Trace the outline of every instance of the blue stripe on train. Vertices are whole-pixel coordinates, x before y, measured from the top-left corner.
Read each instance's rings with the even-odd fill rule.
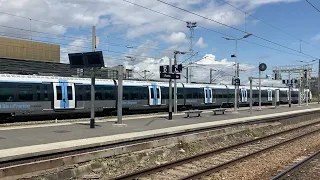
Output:
[[[67,90],[68,82],[67,80],[59,80],[59,85],[61,86],[62,100],[60,102],[60,108],[69,108],[68,92]]]
[[[210,91],[208,86],[207,85],[205,89],[206,91],[207,96],[206,99],[206,103],[210,103]]]
[[[152,86],[154,95],[153,104],[156,105],[158,104],[158,98],[157,87],[156,83],[152,83]]]

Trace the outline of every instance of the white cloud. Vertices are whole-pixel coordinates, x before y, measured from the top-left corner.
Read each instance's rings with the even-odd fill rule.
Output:
[[[230,0],[228,1],[232,3],[233,4],[235,4],[239,6],[239,5],[245,7],[245,9],[250,10],[251,10],[260,6],[268,4],[281,3],[288,3],[297,2],[301,0]]]
[[[69,53],[76,53],[81,52],[88,51],[88,49],[84,47],[88,47],[87,42],[80,40],[84,38],[85,37],[79,37],[79,39],[73,41],[66,46],[60,48],[60,54],[61,58],[60,62],[63,63],[69,63],[68,54]]]
[[[207,45],[206,42],[205,44],[203,39],[201,36],[196,43],[195,45],[200,48],[204,48],[208,46]]]
[[[140,71],[146,68],[154,73],[158,76],[158,68],[159,64],[168,64],[168,57],[173,57],[173,50],[187,51],[189,48],[187,44],[187,38],[185,33],[182,32],[186,30],[186,24],[170,18],[125,2],[117,0],[50,0],[0,0],[0,6],[5,12],[10,13],[27,18],[16,17],[4,14],[0,14],[0,33],[6,36],[14,36],[7,33],[15,33],[21,36],[30,37],[30,31],[23,31],[19,29],[31,30],[36,31],[61,35],[82,36],[91,36],[91,26],[96,25],[100,33],[124,38],[143,39],[147,36],[150,41],[148,44],[158,45],[156,41],[161,35],[161,40],[172,43],[168,50],[156,53],[152,50],[146,49],[150,46],[144,43],[136,49],[131,49],[126,53],[115,55],[106,52],[107,64],[111,66],[124,64],[124,55],[129,54],[136,56],[137,60],[134,62],[127,61],[127,65],[136,68]],[[187,0],[183,1],[179,0],[170,0],[169,2],[177,6],[194,12],[223,23],[233,26],[241,25],[244,21],[243,13],[233,8],[226,4],[219,5],[220,0]],[[157,1],[143,0],[128,0],[138,4],[186,21],[195,21],[205,27],[212,28],[219,28],[222,26],[218,24],[168,6]],[[91,47],[90,43],[75,38],[64,41],[67,46],[61,45],[61,58],[62,62],[68,62],[67,53],[83,51],[88,51],[80,46]],[[229,2],[242,8],[249,12],[253,11],[259,6],[272,3],[285,2],[294,2],[297,0],[228,0]],[[233,63],[225,59],[221,60],[216,60],[214,55],[210,54],[197,63],[208,65],[210,67],[223,70],[233,74]],[[199,80],[208,78],[208,73],[204,73],[203,69],[194,66],[194,78]],[[196,44],[199,47],[206,47],[207,45],[201,36]],[[52,22],[53,24],[30,20],[28,18],[33,18],[48,22]],[[250,65],[241,65],[241,68],[250,68]],[[10,29],[3,26],[14,27],[18,29]],[[52,40],[49,41],[55,41],[58,45],[62,41]],[[53,37],[52,35],[42,34],[44,36]],[[33,31],[33,35],[38,34]],[[148,58],[157,56],[158,58]],[[100,37],[102,42],[104,38]]]
[[[320,41],[320,33],[311,38],[311,40],[316,41]]]
[[[198,61],[193,64],[189,64],[189,71],[191,75],[191,81],[209,83],[210,72],[210,68],[214,69],[213,73],[213,77],[216,79],[215,83],[230,84],[232,77],[234,74],[234,62],[231,62],[225,59],[220,60],[216,60],[215,56],[212,54],[207,54],[202,59]],[[169,57],[165,56],[157,59],[151,58],[140,58],[139,61],[130,64],[130,63],[125,64],[125,67],[129,69],[133,69],[135,73],[134,74],[134,78],[141,78],[143,75],[142,71],[146,70],[151,71],[147,75],[153,79],[159,79],[159,65],[169,65]],[[255,67],[246,64],[241,64],[239,68],[250,71]],[[185,83],[185,75],[186,71],[184,70],[182,73],[183,75],[180,81]]]
[[[173,44],[176,44],[183,43],[187,42],[186,35],[184,32],[173,32],[169,37],[168,41]]]

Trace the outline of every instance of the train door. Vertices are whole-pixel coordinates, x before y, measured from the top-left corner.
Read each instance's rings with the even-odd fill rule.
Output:
[[[246,96],[248,96],[247,89],[243,88],[241,90],[241,102],[247,102],[248,101],[248,97]]]
[[[267,92],[268,92],[268,96],[267,101],[272,101],[272,94],[273,94],[271,89],[268,89]]]
[[[75,87],[73,83],[69,83],[66,81],[61,81],[58,83],[53,83],[54,104],[54,109],[71,109],[75,108]]]
[[[160,86],[155,85],[157,84],[153,84],[150,86],[148,86],[149,94],[149,105],[161,105],[161,90]]]
[[[208,87],[205,87],[204,90],[204,97],[205,99],[204,100],[205,104],[209,104],[213,103],[213,98],[212,89]]]

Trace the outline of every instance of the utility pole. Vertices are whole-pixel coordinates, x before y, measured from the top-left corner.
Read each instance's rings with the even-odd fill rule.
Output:
[[[301,88],[302,84],[302,79],[303,75],[300,70],[299,77],[299,90],[298,99],[299,97],[298,102],[298,106],[301,106],[301,92],[302,86]]]
[[[252,114],[252,77],[249,77],[250,85],[250,114]]]
[[[177,113],[177,81],[178,80],[174,79],[174,113]],[[176,67],[177,63],[176,54],[178,53],[174,52],[174,64]],[[171,65],[170,68],[172,69]],[[174,74],[176,74],[175,71]]]
[[[91,81],[91,106],[90,123],[90,128],[95,128],[95,68],[92,68]],[[92,51],[94,52],[96,48],[96,29],[94,25],[92,28]]]
[[[188,83],[189,77],[189,67],[186,67],[186,83]]]
[[[291,108],[291,83],[292,85],[291,80],[291,73],[289,70],[289,108]]]
[[[177,81],[178,80],[174,79],[174,113],[177,113]],[[185,54],[185,52],[175,51],[174,52],[174,66],[177,67],[177,57],[176,59],[177,54]],[[169,65],[169,69],[173,70],[172,69],[172,66]],[[176,74],[176,71],[173,73]]]
[[[172,80],[170,77],[169,82],[169,115],[168,120],[172,120]],[[169,74],[173,73],[172,72],[172,58],[170,58],[169,61]]]
[[[210,84],[212,84],[212,73],[213,69],[211,67],[210,69]]]
[[[261,110],[261,71],[259,68],[259,110]],[[260,61],[259,64],[260,66]]]
[[[235,73],[235,79],[239,78],[239,72],[238,68],[237,59],[236,60],[238,53],[237,54],[238,48],[238,40],[244,39],[249,37],[250,36],[254,34],[249,33],[240,38],[234,38],[224,37],[224,39],[228,40],[232,40],[236,42],[236,47],[235,54],[230,57],[235,57],[235,67],[236,65],[235,70],[236,68]],[[235,93],[234,108],[234,112],[238,111],[237,110],[237,86],[235,83]]]
[[[123,65],[119,65],[118,68],[118,87],[117,96],[118,94],[117,99],[118,100],[117,107],[117,124],[122,124],[122,107],[123,91],[123,81],[124,69]]]
[[[310,89],[309,82],[309,71],[307,71],[306,84],[307,88],[306,99],[306,106],[308,106],[309,96]]]

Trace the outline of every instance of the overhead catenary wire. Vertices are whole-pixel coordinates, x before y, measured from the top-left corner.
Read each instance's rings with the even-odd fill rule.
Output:
[[[316,48],[320,48],[316,46],[296,36],[290,33],[285,31],[278,27],[277,27],[274,25],[254,15],[249,13],[238,7],[225,0],[220,0],[226,3],[224,4],[226,4],[238,10],[251,17],[255,18],[255,19],[260,21],[261,22],[266,24],[273,28],[278,30],[298,40],[312,46]]]
[[[0,11],[1,14],[5,14],[11,16],[17,17],[32,21],[35,21],[47,24],[56,25],[62,26],[68,28],[74,28],[79,30],[79,28],[70,26],[67,26],[60,24],[49,22],[44,21],[32,18],[27,17],[14,14],[6,12]],[[141,44],[143,43],[141,42],[139,42],[122,38],[111,36],[108,35],[104,37],[107,37],[117,39],[134,43]],[[47,33],[43,32],[35,31],[30,28],[28,31],[36,33],[40,33],[54,35],[59,35],[57,34]],[[152,45],[153,44],[146,43],[145,46],[149,48],[152,47],[158,48],[157,47]],[[21,28],[16,28],[14,29],[18,29],[22,30]],[[89,38],[85,40],[92,40],[90,39]],[[84,31],[82,32],[86,32],[88,31]],[[7,26],[9,29],[10,27]],[[79,39],[78,37],[75,38]],[[11,28],[15,28],[13,27],[11,27]],[[91,33],[91,28],[90,31]],[[2,27],[4,27],[3,25]],[[81,29],[80,31],[82,31]],[[59,36],[61,36],[60,34]],[[67,37],[66,35],[65,37]]]
[[[313,8],[319,12],[320,12],[320,9],[319,9],[310,2],[308,1],[310,0],[306,0],[306,2],[312,6]]]
[[[157,0],[157,1],[172,7],[180,10],[194,15],[202,18],[216,23],[229,28],[243,33],[247,33],[247,32],[238,28],[228,25],[212,19],[199,14],[188,10],[177,6],[166,2],[161,0]],[[273,44],[290,50],[297,52],[316,59],[317,58],[313,56],[302,52],[289,47],[283,45],[265,38],[254,34],[251,35],[257,38]]]
[[[127,44],[111,43],[113,42],[108,43],[104,42],[99,42],[100,44],[105,45],[121,47],[124,47],[132,49],[149,49],[161,51],[166,51],[170,52],[173,51],[165,48],[157,48],[150,46],[146,46]],[[37,31],[26,29],[14,27],[2,25],[0,25],[0,27],[10,28],[11,29],[15,29],[23,31],[32,32],[42,34],[46,34],[50,35],[59,36],[74,40],[86,42],[90,42],[91,44],[91,40],[88,38],[83,38],[79,37],[69,36],[62,35],[49,33]],[[0,34],[15,34],[20,36],[24,36],[23,34],[8,32],[0,32]],[[63,38],[49,37],[41,36],[37,36],[31,35],[34,37],[39,37],[51,39],[61,39]],[[66,40],[65,38],[64,40]]]
[[[188,21],[185,21],[176,17],[160,12],[147,7],[141,5],[127,0],[123,0],[123,1],[128,3],[142,8],[148,10],[162,15],[176,20],[182,22],[186,23]],[[309,57],[310,59],[310,55],[305,55],[304,53],[298,54],[296,54],[289,52],[278,49],[263,45],[246,40],[242,39],[242,41],[252,44],[260,46],[266,48],[274,50],[281,52],[298,56],[303,57]],[[235,37],[218,31],[205,27],[198,24],[197,27],[213,32],[214,32],[221,35],[226,36],[233,38],[237,38]]]
[[[0,11],[1,14],[3,14],[7,15],[21,18],[26,19],[32,21],[38,22],[51,25],[56,25],[61,26],[66,28],[70,28],[77,29],[84,32],[91,32],[91,29],[89,29],[89,31],[80,30],[78,27],[67,26],[65,25],[51,22],[40,20],[28,17],[14,14],[6,12]]]

